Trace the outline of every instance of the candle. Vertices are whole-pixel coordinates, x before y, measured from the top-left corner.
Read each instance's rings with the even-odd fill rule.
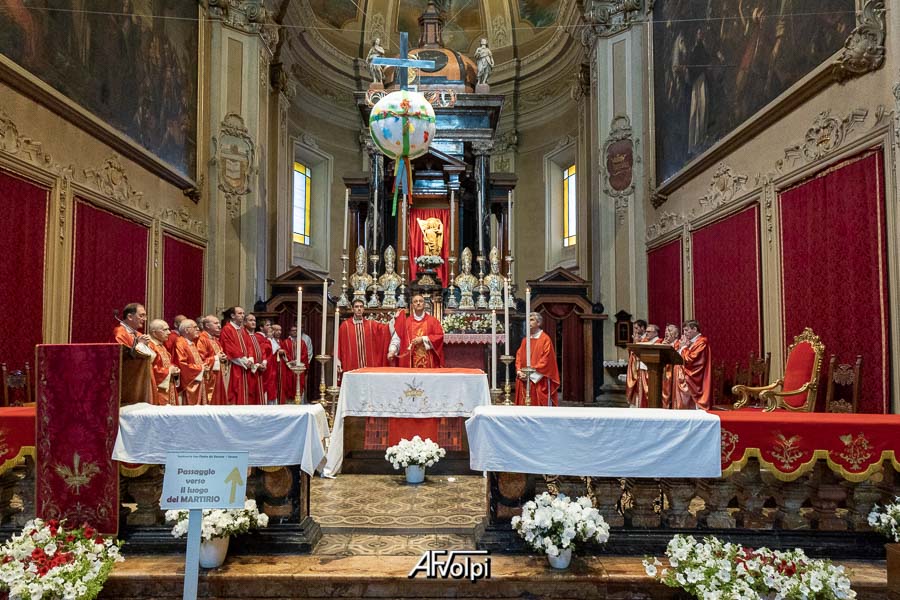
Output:
[[[491,373],[492,389],[497,388],[496,373],[496,310],[491,310]]]
[[[297,343],[301,339],[302,325],[302,312],[303,296],[302,287],[298,287],[297,296],[297,320],[296,324],[297,328]],[[300,356],[299,345],[295,349],[295,354],[298,360]]]
[[[525,329],[526,341],[526,366],[530,368],[531,366],[531,352],[530,354],[531,346],[530,323],[530,288],[526,287],[525,294],[526,309],[525,313],[526,319]]]
[[[338,383],[338,353],[339,331],[339,322],[340,310],[336,306],[334,314],[333,351],[332,349],[333,359],[333,386],[337,387]]]
[[[378,255],[377,235],[378,215],[378,189],[376,188],[374,192],[373,224],[373,242],[371,254]]]
[[[327,276],[323,284],[322,307],[322,318],[321,341],[321,352],[325,354],[327,347],[326,343],[327,339],[326,334],[327,322],[327,318],[328,296],[327,298],[328,281]]]
[[[344,221],[343,242],[343,246],[344,254],[347,254],[348,250],[348,237],[349,215],[349,187],[345,192],[345,208]]]
[[[504,304],[504,312],[505,354],[509,355],[511,353],[509,345],[509,306],[510,302],[509,285],[509,279],[505,277],[504,281],[505,285]]]
[[[450,220],[449,218],[450,236],[449,247],[451,256],[456,254],[454,254],[455,246],[455,238],[454,234],[455,230],[455,223],[454,225],[456,211],[455,208],[455,190],[451,189],[450,206]]]
[[[403,195],[403,200],[401,224],[401,255],[405,255],[407,247],[407,236],[408,238],[407,229],[408,225],[407,206],[407,199],[406,195]]]
[[[506,219],[508,228],[507,243],[507,256],[512,256],[512,224],[511,220],[512,216],[512,190],[509,190],[508,195],[508,204],[507,219]]]
[[[509,199],[509,252],[508,256],[514,257],[514,222],[514,207],[512,197],[512,192],[510,192]],[[508,271],[507,276],[514,281],[513,268],[513,262],[508,262]]]

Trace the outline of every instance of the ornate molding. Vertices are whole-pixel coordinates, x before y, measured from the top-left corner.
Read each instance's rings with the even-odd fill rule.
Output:
[[[580,42],[588,49],[592,49],[598,37],[609,36],[629,28],[634,23],[644,20],[652,6],[652,0],[647,2],[643,0],[578,0],[579,7],[582,11],[582,23],[579,29]]]
[[[317,138],[311,134],[304,132],[299,135],[298,140],[300,143],[311,148],[315,149],[319,149],[319,143]]]
[[[493,153],[498,154],[517,151],[518,137],[518,132],[515,130],[510,130],[501,134],[495,138]]]
[[[699,200],[700,204],[709,210],[713,210],[724,204],[728,203],[741,192],[750,178],[746,175],[734,173],[730,166],[720,162],[707,188],[707,193]]]
[[[841,119],[832,116],[828,110],[821,112],[807,131],[803,142],[784,149],[784,158],[776,162],[777,171],[783,171],[788,166],[792,167],[800,163],[808,163],[822,158],[838,149],[846,140],[857,124],[864,122],[868,114],[868,110],[863,108],[857,108]]]
[[[278,25],[274,22],[263,4],[262,0],[206,0],[206,7],[208,15],[214,19],[220,20],[228,26],[248,34],[258,34],[271,53],[278,41]]]
[[[624,224],[630,202],[630,198],[634,192],[634,175],[635,149],[632,137],[633,133],[630,119],[625,115],[616,115],[610,123],[610,133],[604,144],[600,167],[605,193],[615,199],[615,210],[619,224]]]
[[[688,222],[683,223],[682,240],[682,244],[684,260],[684,265],[687,273],[690,274],[692,270],[692,237],[690,234],[690,228]]]
[[[82,172],[89,186],[93,187],[103,195],[115,201],[146,211],[150,208],[149,201],[145,200],[142,192],[135,191],[131,184],[118,156],[113,154],[97,169],[91,168],[83,169]]]
[[[37,166],[55,171],[59,171],[59,166],[53,164],[51,156],[43,150],[42,144],[29,137],[20,136],[16,125],[5,111],[0,108],[0,151],[21,158]]]
[[[767,181],[764,187],[764,200],[763,205],[767,242],[771,249],[774,243],[775,217],[775,200],[776,194],[775,187],[771,181]]]
[[[509,46],[511,40],[508,21],[504,15],[498,14],[493,16],[490,22],[490,46],[494,48]]]
[[[251,191],[250,182],[256,171],[256,149],[255,144],[241,116],[230,112],[221,123],[218,136],[213,138],[210,162],[217,167],[217,188],[225,193],[229,214],[233,217],[240,213],[241,199]],[[235,209],[238,214],[232,214]]]
[[[845,42],[844,46],[832,67],[832,74],[838,82],[843,83],[848,80],[878,69],[884,64],[885,56],[885,49],[884,45],[886,32],[884,15],[885,7],[883,0],[867,0],[858,16],[857,25]]]
[[[476,156],[483,155],[490,155],[494,150],[494,145],[493,141],[476,141],[472,143],[472,151]]]
[[[650,225],[647,229],[647,234],[648,242],[652,240],[681,227],[687,222],[685,215],[664,211],[659,214],[656,222]]]
[[[208,233],[208,228],[206,222],[202,220],[193,218],[190,213],[183,207],[175,209],[169,208],[161,210],[159,215],[159,219],[183,231],[189,232],[201,237],[206,238]]]
[[[569,134],[567,134],[559,139],[556,143],[552,151],[555,152],[563,149],[572,144],[576,142],[576,138]]]

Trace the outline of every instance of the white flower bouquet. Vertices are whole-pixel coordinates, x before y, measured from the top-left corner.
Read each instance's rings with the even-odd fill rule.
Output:
[[[10,600],[67,599],[92,600],[99,594],[115,563],[125,560],[119,551],[121,542],[101,536],[87,524],[75,529],[65,529],[63,521],[35,519],[26,524],[22,532],[14,536],[0,546],[0,590],[8,590]]]
[[[513,517],[511,525],[532,549],[550,556],[558,556],[562,550],[575,547],[576,543],[605,543],[609,538],[609,526],[593,506],[589,498],[583,497],[573,500],[562,493],[555,497],[546,492],[523,505],[522,515]]]
[[[433,269],[444,264],[444,260],[441,256],[433,255],[422,255],[415,258],[416,265],[421,269]]]
[[[430,439],[423,440],[417,435],[411,440],[403,439],[396,445],[386,449],[385,459],[392,464],[394,469],[404,468],[413,465],[431,467],[446,455],[446,451]]]
[[[900,497],[896,497],[894,503],[885,505],[884,507],[875,506],[868,516],[868,524],[876,531],[883,534],[895,542],[900,542]]]
[[[669,587],[680,588],[700,599],[712,598],[773,599],[803,598],[809,600],[853,599],[857,594],[850,588],[850,580],[843,567],[833,565],[829,560],[809,559],[802,550],[778,551],[762,548],[755,550],[730,543],[725,543],[711,536],[700,543],[691,536],[677,535],[669,543],[666,550],[669,565],[666,569],[658,559],[645,560],[643,564],[647,573]]]
[[[467,314],[459,312],[446,315],[442,321],[442,327],[446,333],[490,333],[491,329],[491,317],[489,313],[483,314]],[[497,322],[497,333],[503,333],[503,323]]]
[[[243,509],[207,509],[203,511],[201,531],[201,540],[205,542],[246,532],[253,528],[268,527],[268,516],[258,511],[255,500],[250,499],[246,501]],[[166,521],[175,523],[172,532],[173,537],[179,538],[187,535],[189,511],[185,510],[168,510],[165,515]]]

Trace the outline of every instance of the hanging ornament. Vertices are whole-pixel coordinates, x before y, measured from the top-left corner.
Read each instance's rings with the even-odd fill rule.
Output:
[[[412,199],[412,171],[410,160],[425,155],[434,136],[436,125],[434,109],[422,93],[403,90],[390,93],[380,99],[372,109],[369,120],[370,134],[377,147],[387,156],[395,160],[393,200],[393,209],[392,214],[396,216],[398,192]]]

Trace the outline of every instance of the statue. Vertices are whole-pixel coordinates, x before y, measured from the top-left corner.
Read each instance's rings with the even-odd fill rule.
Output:
[[[373,278],[370,274],[366,273],[366,252],[364,246],[358,246],[355,256],[356,258],[356,270],[350,277],[349,281],[350,285],[353,290],[353,300],[361,300],[365,303],[366,291],[374,282]]]
[[[462,310],[473,310],[475,306],[473,299],[473,291],[479,283],[477,278],[471,273],[472,261],[472,251],[466,246],[461,255],[461,271],[455,280],[455,285],[460,289],[461,293],[459,308]]]
[[[490,263],[490,273],[484,277],[484,283],[489,292],[488,308],[491,309],[503,310],[504,282],[504,278],[500,273],[500,254],[498,249],[495,245],[491,250],[489,255]]]
[[[487,86],[488,80],[492,72],[494,65],[494,60],[486,38],[482,38],[480,47],[475,50],[475,59],[477,67],[477,84]]]
[[[439,218],[433,217],[426,219],[417,219],[418,224],[423,235],[424,249],[424,255],[429,256],[440,256],[441,254],[443,239],[443,223]]]
[[[370,74],[373,80],[373,83],[383,85],[384,79],[384,74],[383,67],[372,62],[376,58],[381,58],[385,56],[385,51],[380,42],[380,38],[375,38],[365,60]]]
[[[379,286],[384,290],[384,296],[382,306],[384,308],[398,308],[396,293],[402,283],[402,279],[395,271],[395,252],[392,246],[388,246],[384,251],[385,272],[378,279]]]

